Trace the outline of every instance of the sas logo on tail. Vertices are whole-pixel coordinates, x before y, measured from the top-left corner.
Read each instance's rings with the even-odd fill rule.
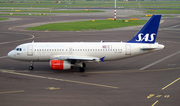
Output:
[[[135,40],[138,42],[143,41],[147,41],[151,42],[154,41],[154,36],[156,36],[155,32],[154,34],[153,32],[150,36],[148,33],[145,35],[143,33],[139,33],[141,34],[138,34],[138,39]]]

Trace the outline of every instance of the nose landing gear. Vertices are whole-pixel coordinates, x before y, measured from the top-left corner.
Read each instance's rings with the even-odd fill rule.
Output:
[[[29,70],[33,70],[34,69],[33,64],[35,62],[31,61],[30,60],[31,66],[29,66]]]

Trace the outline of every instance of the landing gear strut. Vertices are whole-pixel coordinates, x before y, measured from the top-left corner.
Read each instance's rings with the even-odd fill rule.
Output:
[[[30,60],[31,66],[30,65],[29,70],[33,70],[34,69],[33,64],[35,62],[31,61]]]
[[[84,69],[86,66],[86,64],[84,63],[82,63]]]
[[[85,72],[85,70],[86,64],[84,63],[82,63],[81,67],[79,69],[80,72]]]

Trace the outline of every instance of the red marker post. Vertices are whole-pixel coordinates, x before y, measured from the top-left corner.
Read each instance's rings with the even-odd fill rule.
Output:
[[[114,15],[114,21],[116,21],[116,0],[115,0],[115,4]]]
[[[116,7],[114,10],[114,21],[116,21]]]

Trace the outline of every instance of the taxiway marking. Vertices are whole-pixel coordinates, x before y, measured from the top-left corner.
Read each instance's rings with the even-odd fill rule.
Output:
[[[135,71],[123,70],[109,71],[104,71],[90,72],[84,72],[87,73],[102,73],[100,74],[105,73],[103,74],[112,73],[136,73],[140,72],[138,73],[146,72],[150,72],[163,71],[171,70],[180,69],[180,67],[175,67],[177,68],[170,68],[164,69],[150,70],[145,70],[141,71],[137,69],[139,71],[133,70]]]
[[[51,87],[48,87],[45,89],[54,90],[61,89],[59,88]]]
[[[13,93],[24,92],[24,90],[21,90],[17,91],[10,91],[4,92],[0,92],[0,94]]]
[[[143,70],[148,68],[159,63],[163,61],[176,55],[180,53],[180,51],[176,52],[172,54],[161,59],[150,64],[138,70]]]
[[[155,94],[151,94],[147,96],[147,99],[149,99],[153,97],[160,98],[160,97],[169,98],[171,96],[169,95],[156,95],[155,97]]]
[[[179,78],[175,80],[166,86],[161,89],[163,90],[170,86],[179,80],[180,80],[180,78]]]
[[[170,86],[179,80],[180,80],[180,78],[179,78],[175,80],[166,86],[161,89],[163,90]],[[147,99],[152,98],[154,95],[156,98],[159,98],[163,96],[163,95],[157,95],[155,96],[155,94],[149,94],[151,95],[147,96]],[[169,95],[165,95],[164,94],[164,98],[169,98],[171,96]],[[158,100],[151,106],[155,106],[157,103],[158,102],[160,101]]]
[[[151,105],[154,106],[160,101],[158,100],[153,104]]]
[[[172,28],[176,27],[180,26],[180,25],[171,26],[174,27]]]
[[[0,59],[8,57],[9,56],[3,56],[1,57],[0,58]]]
[[[0,43],[0,44],[4,44],[16,42],[27,40],[33,39],[34,37],[35,36],[31,34],[19,33],[15,33],[18,34],[23,34],[33,36],[31,38],[23,39],[11,41],[4,42]],[[10,32],[0,32],[3,33],[12,33]]]
[[[29,74],[19,73],[11,71],[1,69],[2,72],[10,73],[13,74],[26,76],[40,78],[53,80],[62,81],[74,83],[82,84],[87,85],[91,85],[95,86],[108,88],[119,89],[119,87],[104,85],[92,83],[90,83],[78,81],[69,80],[56,78],[48,77],[35,75]]]

